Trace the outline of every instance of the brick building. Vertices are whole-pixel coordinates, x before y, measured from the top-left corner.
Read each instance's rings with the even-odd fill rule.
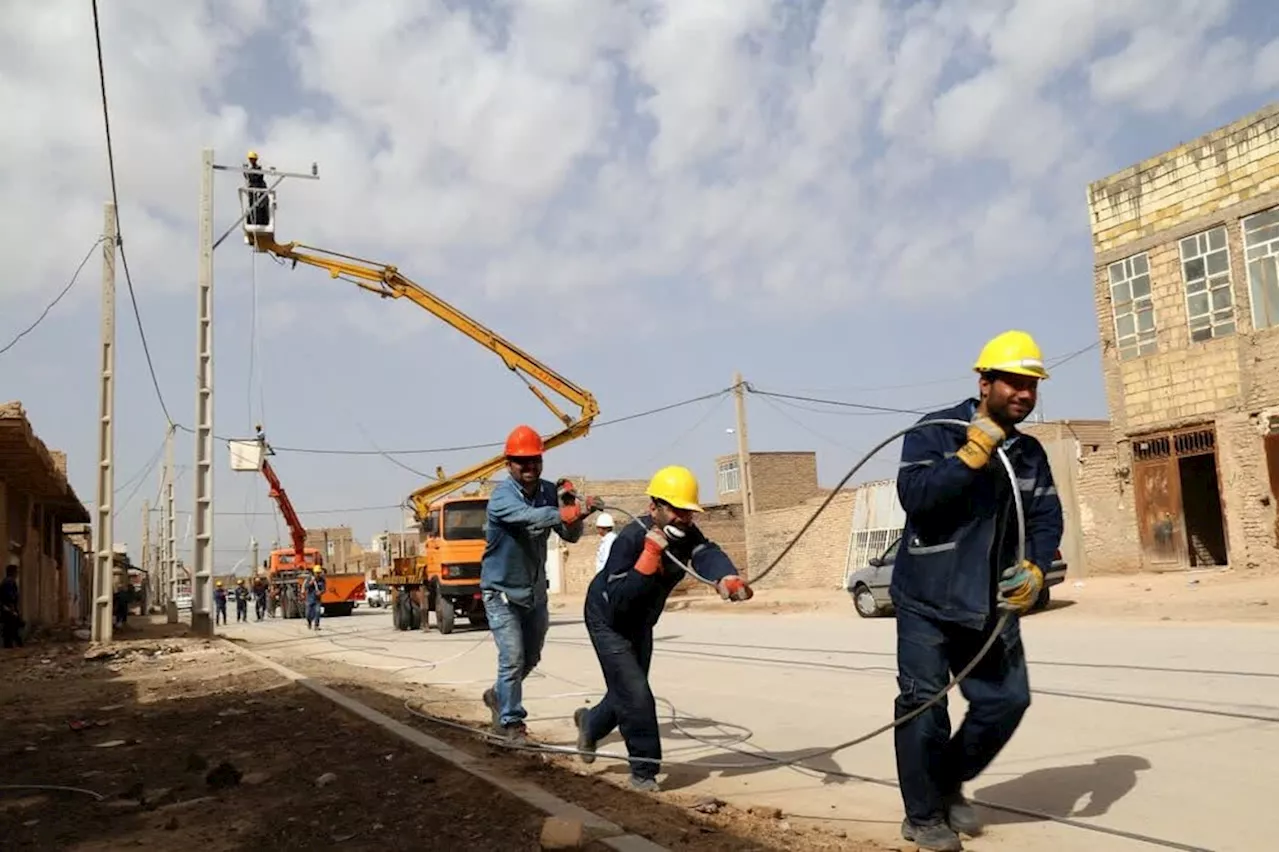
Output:
[[[91,517],[67,480],[65,454],[49,449],[34,432],[20,403],[14,401],[0,406],[0,565],[17,562],[21,612],[29,627],[76,621],[82,612],[82,580],[88,561],[79,547],[64,534],[63,525],[88,523]]]
[[[1277,107],[1273,105],[1088,186],[1095,269],[1095,296],[1120,487],[1133,510],[1138,530],[1127,558],[1123,539],[1112,543],[1121,563],[1151,570],[1213,565],[1276,570],[1277,562],[1276,466],[1278,345],[1277,294],[1277,200],[1278,174]]]
[[[307,529],[305,547],[319,549],[328,572],[337,573],[360,572],[362,568],[362,558],[363,548],[355,541],[351,528],[346,526]]]
[[[754,495],[753,510],[758,512],[794,506],[819,492],[816,459],[816,453],[812,451],[777,451],[773,452],[750,452],[749,459]],[[716,460],[716,499],[718,503],[742,503],[742,497],[738,459],[737,454],[720,456]]]

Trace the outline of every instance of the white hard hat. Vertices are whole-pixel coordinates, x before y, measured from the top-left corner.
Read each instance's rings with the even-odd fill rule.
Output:
[[[614,519],[608,512],[602,512],[597,516],[596,525],[599,528],[610,528],[614,527]]]

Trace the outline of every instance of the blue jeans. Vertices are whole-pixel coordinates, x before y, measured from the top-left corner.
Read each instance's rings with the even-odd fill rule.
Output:
[[[508,603],[497,591],[484,590],[483,601],[490,630],[498,650],[498,669],[494,690],[500,712],[499,724],[504,726],[523,721],[528,715],[522,703],[522,682],[536,667],[540,661],[549,624],[549,612],[546,600],[528,609]]]
[[[618,727],[627,747],[632,775],[644,779],[655,779],[659,771],[662,752],[655,700],[647,679],[653,652],[653,633],[651,627],[640,628],[632,635],[620,633],[610,625],[602,607],[597,608],[589,594],[584,614],[588,632],[599,661],[607,688],[604,698],[588,711],[584,727],[590,740],[597,743]]]
[[[323,611],[322,605],[319,600],[311,599],[306,602],[306,618],[309,624],[314,624],[315,627],[319,627],[320,622]]]
[[[1025,654],[1015,621],[958,688],[970,705],[959,729],[952,737],[946,698],[895,731],[895,747],[899,784],[908,820],[917,825],[933,824],[945,819],[947,800],[985,769],[1012,737],[1031,701]],[[945,687],[951,676],[970,662],[989,634],[897,609],[897,649],[899,694],[894,705],[896,719],[920,706]]]

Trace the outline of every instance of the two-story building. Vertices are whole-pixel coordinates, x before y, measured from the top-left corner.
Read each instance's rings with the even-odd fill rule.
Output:
[[[1277,431],[1278,319],[1277,315],[1278,185],[1277,106],[1273,105],[1090,185],[1087,196],[1094,255],[1096,305],[1119,483],[1131,500],[1135,531],[1126,558],[1145,570],[1227,565],[1237,568],[1277,567]]]

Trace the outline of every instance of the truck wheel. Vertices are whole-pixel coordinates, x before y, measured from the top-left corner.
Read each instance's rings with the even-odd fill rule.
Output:
[[[437,627],[442,635],[450,634],[453,630],[455,618],[455,610],[452,601],[447,597],[441,594],[437,594],[436,599],[436,609]]]
[[[417,630],[421,629],[421,623],[425,618],[423,610],[418,602],[409,597],[408,600],[409,604],[408,609],[409,616],[407,630]]]
[[[411,629],[412,619],[413,614],[412,609],[412,602],[408,593],[403,591],[398,594],[392,609],[393,617],[393,623],[396,629],[401,631]]]

